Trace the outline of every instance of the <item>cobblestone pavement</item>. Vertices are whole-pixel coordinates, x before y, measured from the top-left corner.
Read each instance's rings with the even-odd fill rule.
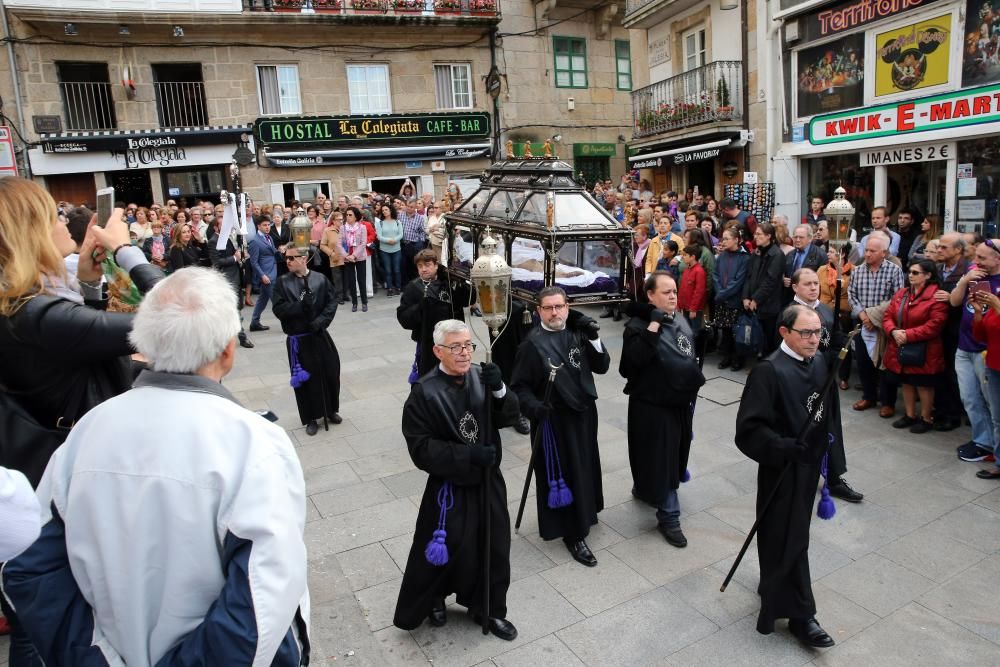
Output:
[[[717,371],[710,357],[696,412],[690,468],[693,479],[681,487],[682,523],[690,545],[681,551],[668,545],[655,529],[654,510],[631,499],[626,437],[626,399],[617,367],[622,325],[602,319],[602,337],[613,356],[612,371],[598,379],[599,432],[606,507],[588,539],[600,563],[593,570],[574,563],[560,541],[541,541],[531,500],[520,533],[512,538],[509,616],[520,632],[514,643],[483,636],[462,607],[451,606],[445,628],[421,627],[412,632],[397,630],[391,621],[425,477],[411,462],[398,426],[414,347],[394,319],[397,299],[378,294],[365,314],[342,307],[330,330],[342,356],[341,424],[310,438],[298,424],[282,336],[273,317],[264,317],[272,331],[254,334],[255,350],[240,350],[236,367],[224,383],[249,407],[275,409],[298,448],[309,496],[306,538],[309,550],[314,665],[578,665],[979,665],[1000,664],[1000,603],[989,581],[1000,569],[1000,484],[975,478],[976,465],[958,461],[954,448],[969,438],[968,428],[944,434],[915,435],[894,430],[874,412],[844,411],[850,483],[867,495],[863,504],[837,503],[837,516],[830,521],[813,520],[810,555],[819,620],[838,645],[822,651],[800,647],[782,624],[768,637],[756,633],[758,558],[753,545],[726,594],[718,589],[754,518],[756,466],[736,449],[731,439],[745,374]],[[505,429],[503,465],[512,516],[527,467],[530,447],[527,438]],[[856,391],[842,392],[845,406],[856,400]]]

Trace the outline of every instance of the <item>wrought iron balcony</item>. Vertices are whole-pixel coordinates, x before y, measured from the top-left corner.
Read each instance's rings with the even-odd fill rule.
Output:
[[[66,112],[66,126],[68,130],[97,130],[116,129],[117,123],[110,82],[63,82],[59,84]]]
[[[743,69],[740,61],[717,61],[632,92],[633,118],[633,138],[640,138],[708,123],[743,120],[742,99]]]
[[[300,12],[304,9],[312,9],[315,14],[321,15],[409,17],[416,16],[439,16],[443,18],[466,17],[499,17],[499,0],[244,0],[246,10],[253,12],[272,11],[277,13]]]
[[[204,84],[200,82],[156,82],[154,86],[157,105],[159,127],[187,127],[208,125],[208,115],[204,92]]]

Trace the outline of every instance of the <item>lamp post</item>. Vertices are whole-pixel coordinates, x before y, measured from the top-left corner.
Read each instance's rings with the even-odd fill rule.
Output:
[[[844,262],[843,249],[850,243],[853,224],[856,210],[846,198],[846,190],[840,185],[834,192],[834,199],[824,208],[824,214],[827,219],[829,238],[829,247],[837,252],[837,261],[836,265],[837,275],[835,290],[834,308],[835,322],[840,319],[840,306],[843,287],[843,266]]]
[[[503,257],[496,253],[497,244],[488,226],[485,231],[485,237],[480,244],[480,253],[470,271],[470,277],[475,290],[483,321],[493,335],[487,336],[486,361],[491,362],[492,341],[498,336],[509,315],[508,308],[512,270]],[[482,576],[482,631],[485,636],[489,631],[490,605],[490,563],[492,520],[491,507],[491,487],[492,465],[483,469],[481,489],[481,500],[483,529]],[[492,434],[492,393],[488,389],[485,393],[485,441],[488,445]]]
[[[301,253],[308,253],[311,246],[311,233],[312,225],[307,217],[303,208],[299,206],[291,223],[291,237],[292,245]]]

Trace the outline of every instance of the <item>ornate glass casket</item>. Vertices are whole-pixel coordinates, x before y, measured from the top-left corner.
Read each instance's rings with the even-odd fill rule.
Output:
[[[498,243],[497,252],[503,256],[513,271],[511,289],[512,297],[527,304],[537,305],[535,296],[542,287],[556,285],[565,289],[571,303],[584,304],[618,303],[626,300],[624,278],[632,245],[632,232],[612,218],[583,187],[574,180],[571,166],[557,158],[530,158],[499,161],[483,172],[480,187],[453,212],[448,214],[442,261],[452,275],[467,279],[487,228]]]

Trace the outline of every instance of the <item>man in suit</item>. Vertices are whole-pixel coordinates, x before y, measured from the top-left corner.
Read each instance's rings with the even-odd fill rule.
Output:
[[[786,305],[792,301],[793,295],[791,288],[791,278],[799,269],[806,268],[816,271],[827,262],[826,253],[819,247],[812,243],[812,228],[807,224],[800,224],[795,229],[792,235],[793,250],[786,255],[785,260],[783,283],[785,288],[785,297],[784,301]]]
[[[260,323],[259,319],[271,298],[274,283],[277,279],[278,252],[271,236],[271,219],[267,216],[261,216],[256,223],[258,233],[251,238],[248,246],[251,265],[254,277],[260,284],[260,292],[251,317],[250,332],[266,331],[269,327]]]
[[[284,221],[284,210],[276,204],[272,210],[272,215],[270,235],[273,243],[279,254],[283,253],[291,238],[291,225]],[[278,276],[282,275],[288,271],[287,267],[283,261],[278,261]]]

